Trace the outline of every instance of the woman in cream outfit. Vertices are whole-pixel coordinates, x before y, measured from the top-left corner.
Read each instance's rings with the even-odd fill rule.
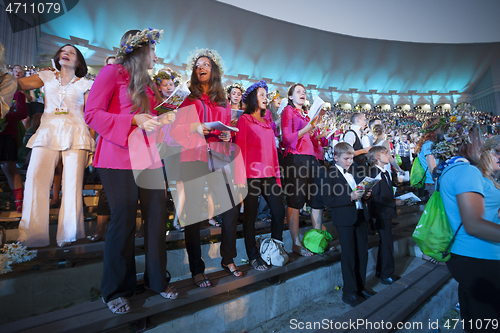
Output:
[[[27,172],[24,195],[24,203],[21,221],[19,225],[19,235],[18,240],[29,247],[40,247],[49,245],[49,192],[52,185],[55,167],[61,158],[64,165],[62,179],[62,201],[58,220],[57,243],[60,247],[65,246],[77,239],[85,237],[83,218],[82,191],[84,170],[86,166],[88,155],[95,150],[95,145],[84,119],[84,106],[87,94],[93,82],[84,78],[87,72],[87,67],[83,56],[77,48],[69,44],[63,46],[56,54],[54,58],[55,65],[58,70],[44,70],[35,75],[18,80],[21,90],[30,90],[45,86],[45,108],[40,127],[28,142],[27,146],[33,149]]]

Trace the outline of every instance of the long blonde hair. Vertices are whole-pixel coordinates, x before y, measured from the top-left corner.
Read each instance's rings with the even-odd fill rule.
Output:
[[[497,150],[500,146],[500,136],[494,136],[486,141],[483,149],[481,155],[479,163],[479,167],[484,177],[490,179],[494,184],[496,188],[500,190],[500,184],[492,177],[493,171],[493,165],[499,162],[495,158],[493,151]]]
[[[156,86],[148,74],[148,65],[150,61],[150,46],[148,42],[141,45],[143,46],[137,48],[123,57],[117,59],[115,63],[123,65],[129,73],[130,77],[128,88],[132,100],[133,108],[132,113],[139,110],[139,113],[151,113],[151,107],[149,99],[146,93],[146,86],[150,87],[155,94],[158,103],[162,101],[161,96]],[[128,30],[123,36],[120,43],[121,45],[127,42],[129,36],[142,32],[139,30]]]

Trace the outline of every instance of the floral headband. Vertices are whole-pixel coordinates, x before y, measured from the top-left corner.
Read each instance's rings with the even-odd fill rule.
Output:
[[[242,94],[245,93],[245,89],[244,89],[242,84],[238,83],[233,83],[233,84],[226,87],[226,91],[228,95],[230,94],[232,89],[235,88],[239,89],[242,93]]]
[[[280,96],[279,90],[275,90],[268,94],[268,99],[270,102],[277,98],[281,97]]]
[[[190,55],[187,60],[187,66],[186,71],[189,77],[190,76],[197,60],[202,57],[207,57],[215,63],[219,69],[221,76],[225,72],[223,67],[224,63],[217,51],[208,49],[197,49],[192,51]]]
[[[440,117],[438,122],[435,124],[425,129],[422,129],[421,132],[422,133],[424,134],[432,132],[445,125],[447,121],[446,117]]]
[[[163,30],[154,29],[150,28],[145,29],[142,31],[130,36],[126,42],[120,45],[121,48],[117,51],[116,56],[117,59],[122,58],[136,49],[143,46],[143,44],[149,43],[153,45],[160,42],[158,40],[162,38]]]
[[[434,156],[442,161],[445,161],[453,157],[458,155],[459,147],[464,144],[471,143],[470,137],[469,135],[471,130],[477,123],[477,119],[473,117],[470,110],[467,108],[453,111],[453,113],[445,120],[446,132],[442,140],[435,142],[432,146],[431,151]]]
[[[268,91],[268,87],[265,81],[263,80],[258,81],[260,82],[255,83],[248,88],[242,98],[243,103],[246,103],[246,100],[250,93],[259,88],[264,88],[266,91],[266,95]]]
[[[166,69],[161,69],[153,78],[158,85],[161,84],[162,79],[163,80],[172,80],[174,84],[176,87],[182,82],[182,78],[180,74],[174,71],[169,68],[164,68]]]

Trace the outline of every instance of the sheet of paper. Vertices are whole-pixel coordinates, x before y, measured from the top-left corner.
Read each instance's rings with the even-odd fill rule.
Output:
[[[241,116],[243,114],[244,110],[238,110],[232,109],[231,112],[231,116],[232,120],[238,120]]]
[[[280,105],[279,109],[277,110],[277,114],[281,116],[282,113],[284,109],[288,104],[288,102],[287,98],[283,98]]]
[[[312,122],[322,109],[322,108],[325,103],[318,95],[314,100],[314,101],[310,109],[308,114],[310,118],[311,122]]]
[[[237,132],[239,131],[238,128],[228,126],[219,121],[215,121],[217,122],[208,122],[204,124],[214,130],[225,131],[232,131]]]

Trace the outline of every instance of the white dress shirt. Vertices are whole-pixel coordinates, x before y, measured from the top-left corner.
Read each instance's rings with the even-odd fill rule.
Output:
[[[348,183],[351,189],[354,190],[356,187],[357,186],[355,181],[353,175],[346,171],[340,166],[336,164],[336,166],[342,174]],[[363,209],[362,206],[361,202],[358,198],[355,203],[356,203],[356,209]]]
[[[346,142],[353,146],[356,140],[355,134],[349,131],[344,135],[344,142]],[[351,127],[350,129],[354,131],[358,136],[359,137],[361,141],[361,134],[360,132],[361,126],[357,125],[351,125]]]
[[[372,132],[371,131],[366,135],[362,137],[361,142],[363,146],[363,148],[367,148],[372,146],[374,141],[374,136]]]

